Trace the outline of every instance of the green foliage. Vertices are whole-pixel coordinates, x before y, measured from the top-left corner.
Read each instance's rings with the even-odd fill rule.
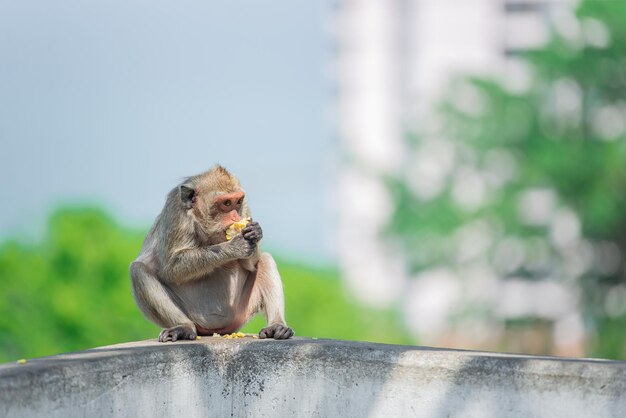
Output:
[[[155,338],[160,330],[144,319],[134,303],[131,292],[128,266],[139,252],[145,232],[121,227],[107,214],[96,208],[66,208],[57,211],[50,217],[48,230],[42,242],[30,245],[11,240],[0,245],[0,361],[9,361],[24,357],[35,357],[128,341]],[[285,285],[287,318],[299,335],[403,343],[409,342],[394,315],[388,312],[377,312],[360,307],[346,299],[336,271],[317,269],[287,262],[279,262]],[[259,317],[246,327],[247,332],[258,332],[265,322]]]
[[[147,338],[156,332],[156,328],[147,325],[134,306],[128,279],[128,266],[133,254],[138,253],[143,237],[142,233],[123,229],[117,226],[111,218],[97,208],[59,210],[51,216],[47,233],[42,243],[33,246],[10,241],[0,246],[0,359],[4,361],[21,357],[33,357],[74,350],[133,339]]]
[[[286,302],[286,312],[287,322],[293,327],[297,334],[316,337],[404,344],[412,343],[411,338],[405,333],[400,325],[399,315],[392,311],[380,311],[360,306],[346,295],[336,270],[324,270],[278,260],[279,268],[283,279]],[[259,316],[244,328],[244,331],[254,333],[264,326],[264,320]]]
[[[391,234],[399,238],[407,252],[412,269],[418,271],[438,265],[454,265],[462,269],[455,233],[466,224],[482,222],[493,241],[482,255],[488,263],[493,263],[495,247],[504,239],[512,237],[523,244],[527,255],[545,246],[549,262],[538,266],[530,262],[502,274],[530,279],[545,279],[577,284],[582,291],[582,306],[591,333],[589,353],[617,358],[624,355],[626,309],[617,309],[607,312],[603,307],[609,294],[626,282],[626,85],[626,2],[608,1],[583,1],[576,13],[582,26],[579,38],[566,38],[555,33],[552,40],[545,48],[523,54],[533,76],[529,88],[522,92],[514,92],[498,81],[476,78],[458,80],[453,84],[439,112],[441,129],[435,139],[418,133],[408,141],[417,155],[439,138],[448,147],[454,163],[442,182],[441,190],[431,196],[420,196],[407,178],[390,179],[390,187],[396,199],[396,212],[390,227]],[[525,192],[540,189],[555,197],[554,211],[572,213],[579,222],[581,236],[566,243],[554,237],[556,216],[546,221],[528,221],[523,203]],[[478,180],[481,186],[479,203],[467,205],[456,193],[468,176]],[[568,272],[568,263],[586,258],[592,258],[582,270],[575,273]],[[619,260],[615,264],[615,248]]]

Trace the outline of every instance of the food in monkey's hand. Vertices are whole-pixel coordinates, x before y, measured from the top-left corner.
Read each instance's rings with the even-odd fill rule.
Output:
[[[233,238],[245,228],[250,221],[250,218],[245,218],[238,222],[236,222],[229,226],[226,230],[226,239],[229,241]]]

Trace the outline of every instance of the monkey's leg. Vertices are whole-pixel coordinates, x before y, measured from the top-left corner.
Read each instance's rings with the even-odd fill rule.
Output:
[[[268,326],[260,331],[259,338],[287,339],[294,335],[293,330],[286,325],[284,317],[284,297],[282,283],[275,261],[269,253],[263,253],[257,263],[256,278],[251,297],[252,306],[256,308],[259,304],[267,320]]]
[[[133,294],[138,305],[144,316],[160,326],[164,327],[159,336],[159,342],[174,341],[185,339],[196,339],[197,333],[194,323],[186,316],[173,300],[172,296],[165,286],[156,278],[144,263],[140,262],[133,262],[130,267],[131,278]]]

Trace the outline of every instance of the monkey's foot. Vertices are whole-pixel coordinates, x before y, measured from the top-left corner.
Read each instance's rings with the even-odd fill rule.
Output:
[[[259,338],[263,339],[268,338],[273,338],[277,340],[280,339],[286,339],[290,338],[294,335],[294,331],[286,325],[282,324],[274,324],[262,329],[259,333]]]
[[[196,330],[192,326],[188,325],[181,325],[170,328],[163,329],[160,334],[158,338],[159,342],[175,341],[180,340],[195,340],[197,336]]]

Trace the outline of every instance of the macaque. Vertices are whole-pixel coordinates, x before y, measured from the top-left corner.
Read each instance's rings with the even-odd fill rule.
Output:
[[[216,166],[204,173],[188,178],[168,194],[165,205],[148,234],[138,257],[130,266],[132,289],[135,301],[146,318],[163,328],[158,338],[160,342],[194,339],[199,335],[227,334],[237,331],[257,313],[262,311],[269,325],[259,332],[259,338],[287,339],[293,336],[293,330],[287,326],[284,317],[284,297],[281,279],[275,261],[269,253],[262,253],[259,244],[263,235],[260,225],[253,220],[230,240],[226,239],[226,230],[234,223],[250,217],[247,199],[238,179],[221,166]]]

